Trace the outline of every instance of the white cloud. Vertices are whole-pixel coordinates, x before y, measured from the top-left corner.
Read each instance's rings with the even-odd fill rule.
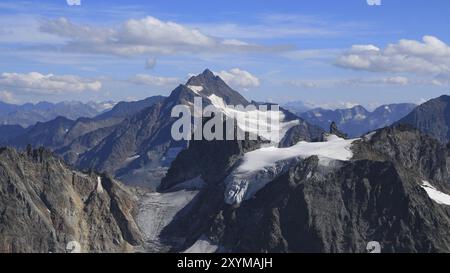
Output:
[[[349,109],[359,105],[359,104],[354,102],[336,101],[337,102],[323,103],[316,104],[314,105],[315,107],[313,108],[331,109],[329,110],[342,109]]]
[[[83,78],[73,75],[65,75],[43,74],[36,72],[32,72],[27,74],[13,73],[4,73],[0,74],[0,86],[18,92],[34,94],[54,94],[72,92],[97,91],[101,89],[102,85],[101,81]]]
[[[0,101],[8,103],[16,103],[17,101],[14,97],[14,96],[11,92],[4,90],[2,91],[0,91]]]
[[[409,83],[409,79],[405,77],[401,76],[393,76],[395,77],[383,78],[382,77],[382,82],[385,83],[390,84],[403,85],[407,85]]]
[[[162,21],[154,17],[148,16],[141,19],[131,19],[124,22],[120,25],[116,27],[100,27],[96,26],[75,24],[65,18],[60,18],[53,20],[47,20],[39,27],[42,32],[64,38],[68,41],[61,47],[64,51],[120,55],[127,56],[149,54],[201,53],[217,53],[243,51],[266,50],[281,50],[276,47],[267,47],[251,44],[235,39],[220,39],[203,33],[198,29],[170,21]]]
[[[404,86],[412,83],[411,80],[406,77],[402,76],[393,76],[391,77],[382,77],[360,78],[336,79],[330,79],[308,80],[293,80],[286,82],[290,85],[307,89],[320,88],[331,88],[336,87],[343,86],[382,85],[393,85]],[[418,81],[413,83],[419,83]]]
[[[368,26],[362,23],[346,22],[339,22],[315,16],[296,14],[258,14],[255,22],[251,24],[227,22],[219,22],[197,23],[192,25],[202,29],[205,33],[226,38],[249,39],[283,39],[321,37],[353,36],[360,33],[367,33]]]
[[[145,74],[138,74],[128,80],[132,83],[143,85],[150,85],[161,86],[174,85],[180,82],[181,81],[177,78],[173,77],[164,77]]]
[[[225,81],[226,83],[235,88],[239,88],[248,89],[253,87],[257,87],[261,84],[258,78],[250,73],[250,72],[237,68],[233,68],[228,71],[225,71],[215,72],[216,76],[217,75]]]
[[[373,45],[354,45],[346,52],[337,58],[336,63],[337,66],[358,70],[363,70],[377,72],[401,72],[412,73],[416,75],[437,77],[435,79],[443,83],[444,79],[450,79],[450,46],[433,36],[424,36],[421,41],[401,39],[397,44],[389,44],[386,48],[381,49]]]

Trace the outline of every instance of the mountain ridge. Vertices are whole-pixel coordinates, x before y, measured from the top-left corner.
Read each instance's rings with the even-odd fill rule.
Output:
[[[343,132],[347,133],[351,137],[357,137],[370,131],[391,125],[411,112],[416,105],[407,103],[401,103],[397,104],[392,104],[382,105],[371,111],[366,110],[363,106],[358,105],[351,108],[331,110],[319,108],[307,111],[299,115],[301,117],[307,121],[326,130],[332,122],[335,122]]]

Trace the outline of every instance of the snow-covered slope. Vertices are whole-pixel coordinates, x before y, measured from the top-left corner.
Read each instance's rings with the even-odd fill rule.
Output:
[[[274,111],[267,107],[267,111],[262,111],[255,108],[254,110],[246,111],[228,106],[221,97],[220,97],[213,94],[207,97],[215,107],[224,113],[224,115],[237,120],[237,126],[242,130],[259,136],[274,143],[279,143],[288,130],[295,125],[299,124],[299,120],[285,121],[285,115],[280,111]]]
[[[293,164],[298,161],[314,155],[319,156],[319,163],[323,166],[328,166],[332,161],[337,160],[345,161],[351,159],[352,155],[351,146],[356,139],[352,139],[348,140],[340,138],[334,135],[329,135],[326,142],[306,142],[302,141],[290,147],[285,148],[271,147],[265,147],[246,153],[241,162],[226,179],[225,201],[229,204],[239,203],[252,197],[258,190],[262,189],[265,185],[284,172]]]

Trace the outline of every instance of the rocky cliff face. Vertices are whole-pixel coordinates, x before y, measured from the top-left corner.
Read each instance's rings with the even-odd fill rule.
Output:
[[[443,143],[447,143],[450,139],[450,96],[444,94],[443,96],[430,100],[424,103],[417,107],[409,114],[402,119],[397,122],[403,124],[409,124],[417,128],[423,132],[437,139]]]
[[[74,250],[84,252],[121,252],[132,251],[134,246],[139,245],[141,240],[140,232],[134,220],[134,216],[136,212],[136,199],[124,186],[108,177],[92,173],[86,174],[71,170],[60,160],[44,149],[34,150],[30,148],[23,153],[10,148],[0,148],[0,252],[69,252]]]
[[[227,204],[224,200],[224,176],[201,176],[207,184],[190,205],[189,213],[177,219],[165,228],[163,235],[186,238],[183,245],[174,250],[181,250],[189,247],[200,238],[207,238],[210,243],[218,246],[220,251],[245,252],[365,252],[369,241],[377,241],[381,246],[383,252],[450,252],[450,206],[431,198],[424,186],[425,182],[443,195],[450,196],[450,180],[447,172],[448,160],[448,150],[437,141],[409,127],[397,126],[379,130],[353,142],[353,159],[346,161],[335,160],[333,164],[324,165],[316,155],[297,161],[256,193],[254,197],[237,204]],[[173,164],[185,170],[191,169],[191,163],[180,156]],[[167,175],[162,187],[171,181],[180,181],[186,178],[173,179]],[[210,158],[207,166],[213,168],[217,160]],[[194,153],[198,147],[190,146],[186,153]],[[222,160],[231,155],[224,154]]]

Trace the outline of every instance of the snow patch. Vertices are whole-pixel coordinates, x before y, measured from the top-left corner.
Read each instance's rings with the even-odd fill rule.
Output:
[[[183,252],[184,253],[212,253],[216,252],[219,248],[219,246],[211,242],[206,236],[202,235],[194,244]]]
[[[359,113],[355,115],[354,118],[356,120],[363,120],[367,118],[367,116],[362,114],[359,114]]]
[[[129,162],[134,161],[134,160],[139,158],[140,156],[141,155],[136,155],[138,154],[134,155],[125,159],[125,162]]]
[[[270,147],[265,147],[246,153],[241,162],[231,173],[226,179],[225,202],[229,204],[240,203],[253,197],[255,193],[261,189],[268,183],[278,176],[288,170],[290,166],[300,160],[307,158],[314,155],[318,156],[320,166],[330,166],[336,160],[346,161],[351,159],[353,155],[351,148],[352,143],[359,139],[352,139],[346,140],[333,135],[329,135],[325,142],[309,142],[301,141],[294,145],[286,148]]]
[[[255,134],[274,143],[279,143],[289,129],[294,126],[299,124],[299,120],[285,121],[284,122],[285,116],[282,111],[270,111],[268,106],[268,111],[253,110],[249,111],[242,111],[226,105],[222,98],[213,94],[208,97],[212,104],[214,106],[221,111],[225,115],[236,119],[237,125],[241,130]]]
[[[96,192],[99,193],[103,193],[104,190],[102,184],[101,177],[99,176],[97,176],[97,183]]]
[[[187,85],[188,88],[191,89],[194,93],[199,94],[199,91],[200,93],[203,89],[203,86]]]
[[[450,205],[450,195],[444,193],[440,191],[439,191],[427,181],[422,181],[423,183],[421,186],[426,192],[430,198],[431,199],[437,203],[440,204],[446,205]]]
[[[368,141],[370,141],[374,135],[375,135],[376,131],[371,131],[373,132],[370,132],[363,136],[364,139]]]

